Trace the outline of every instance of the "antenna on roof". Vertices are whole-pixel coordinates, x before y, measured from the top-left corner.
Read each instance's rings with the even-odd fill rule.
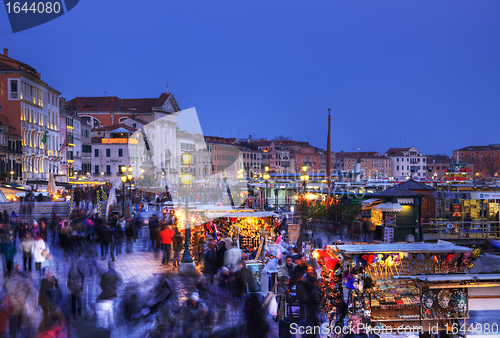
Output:
[[[169,85],[167,82],[166,88],[166,92],[168,95],[169,91]]]
[[[106,92],[105,90],[104,95],[106,98]]]

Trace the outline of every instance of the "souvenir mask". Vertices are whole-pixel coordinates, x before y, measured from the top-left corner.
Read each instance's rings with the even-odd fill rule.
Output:
[[[448,308],[451,296],[451,295],[450,291],[446,290],[441,290],[438,295],[438,303],[441,308]]]
[[[427,309],[432,309],[434,302],[435,295],[431,292],[433,291],[428,291],[422,295],[422,302],[423,306]]]
[[[460,312],[465,310],[466,306],[466,297],[464,292],[462,291],[456,291],[451,297],[451,301],[454,308]]]
[[[369,310],[364,310],[363,315],[363,316],[367,318],[371,317],[371,311]]]

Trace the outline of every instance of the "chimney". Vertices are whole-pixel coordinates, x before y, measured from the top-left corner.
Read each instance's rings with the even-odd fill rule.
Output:
[[[9,49],[5,48],[3,50],[3,55],[7,57],[8,57],[8,50]]]
[[[249,135],[249,141],[252,141],[252,135]]]

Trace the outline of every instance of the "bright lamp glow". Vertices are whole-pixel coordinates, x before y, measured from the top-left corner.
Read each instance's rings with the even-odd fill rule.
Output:
[[[125,173],[126,169],[126,167],[124,166],[121,167],[121,172],[124,173]]]
[[[125,183],[127,179],[127,177],[125,176],[121,176],[121,179],[123,183]]]
[[[188,186],[186,185],[190,185],[192,180],[192,175],[190,174],[183,174],[185,175],[181,175],[181,180],[182,184]]]
[[[182,154],[182,161],[184,165],[190,165],[191,163],[191,156],[192,156],[191,154],[186,152]]]
[[[128,168],[128,172],[132,173],[133,168],[130,166]]]
[[[132,174],[128,174],[127,177],[130,182],[133,178],[133,175]]]
[[[307,167],[305,164],[303,167],[302,165],[302,170],[303,172],[307,172]]]
[[[265,170],[266,172],[269,171],[269,167],[267,166],[265,166]]]

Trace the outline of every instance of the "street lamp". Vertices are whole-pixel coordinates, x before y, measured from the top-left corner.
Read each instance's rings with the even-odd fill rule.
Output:
[[[263,180],[264,179],[266,184],[265,195],[264,207],[266,211],[268,207],[267,197],[268,191],[268,182],[270,178],[269,171],[269,167],[267,166],[265,166],[265,172],[263,176]]]
[[[302,173],[300,177],[300,179],[302,183],[303,187],[303,192],[305,193],[308,180],[309,180],[309,175],[307,173],[307,166],[304,165],[302,168]]]
[[[122,184],[122,189],[123,193],[122,200],[122,213],[124,217],[125,215],[125,182],[127,181],[127,177],[124,175],[121,176]],[[121,171],[124,172],[124,170]],[[124,168],[123,166],[122,168]]]
[[[13,181],[14,171],[10,171],[10,173],[11,183]]]
[[[191,257],[190,250],[190,229],[188,213],[189,208],[188,201],[189,187],[192,181],[192,175],[190,167],[191,165],[191,153],[185,152],[182,156],[182,161],[184,165],[181,176],[181,182],[185,187],[185,236],[184,251],[181,262],[184,263],[192,263],[193,261]]]

